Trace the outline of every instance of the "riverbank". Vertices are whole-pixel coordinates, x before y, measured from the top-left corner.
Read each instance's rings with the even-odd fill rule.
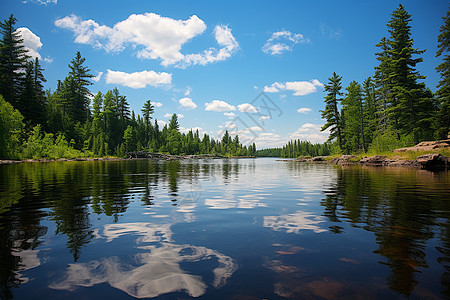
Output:
[[[450,158],[447,153],[450,153],[450,139],[447,140],[422,142],[412,147],[408,147],[396,149],[385,155],[364,156],[360,155],[325,156],[309,157],[299,157],[296,159],[288,161],[303,162],[319,162],[337,165],[358,165],[373,166],[396,167],[407,167],[430,170],[443,169],[450,169]]]
[[[62,161],[115,161],[120,160],[143,159],[166,160],[169,161],[177,160],[194,159],[219,159],[252,158],[256,158],[253,156],[233,156],[229,157],[220,155],[212,154],[188,155],[175,155],[159,153],[154,153],[142,151],[137,152],[129,152],[126,157],[111,157],[89,158],[76,158],[70,159],[66,158],[56,159],[37,159],[15,160],[0,160],[0,165],[10,164],[25,163],[47,162]]]

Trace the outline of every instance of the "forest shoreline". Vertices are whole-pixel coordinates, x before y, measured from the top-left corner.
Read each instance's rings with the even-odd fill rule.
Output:
[[[171,161],[175,160],[198,159],[231,159],[252,158],[256,158],[253,156],[224,156],[212,154],[188,155],[175,155],[160,153],[156,153],[146,152],[140,151],[139,154],[133,153],[128,153],[127,157],[100,157],[94,158],[90,157],[86,158],[70,158],[48,159],[44,158],[38,159],[12,160],[10,159],[0,160],[0,165],[4,165],[22,163],[39,163],[73,161],[111,161],[134,160],[162,160]]]

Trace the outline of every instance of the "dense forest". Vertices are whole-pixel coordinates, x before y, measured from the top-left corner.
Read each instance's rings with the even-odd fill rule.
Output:
[[[442,63],[435,69],[442,75],[435,94],[421,81],[426,78],[416,70],[416,65],[422,61],[421,55],[426,51],[414,48],[410,24],[412,18],[401,4],[393,13],[391,19],[387,24],[389,37],[383,37],[377,45],[380,51],[375,54],[379,63],[373,75],[364,80],[363,84],[353,81],[342,91],[342,77],[334,72],[324,87],[326,94],[324,99],[325,107],[320,114],[326,121],[321,131],[329,130],[330,134],[326,143],[313,145],[303,141],[291,141],[281,148],[261,149],[256,152],[256,156],[268,156],[294,158],[300,156],[314,156],[334,154],[355,154],[368,153],[375,154],[419,143],[420,141],[446,139],[450,130],[450,58],[449,54],[450,44],[450,11],[443,17],[444,23],[441,27],[438,39],[438,50],[435,57],[443,56]]]
[[[329,156],[332,152],[332,143],[327,143],[319,144],[321,143],[314,144],[308,141],[302,141],[298,139],[298,140],[289,141],[287,144],[280,148],[272,148],[257,150],[254,156],[261,157],[273,157],[292,158],[296,158],[300,156],[312,156],[310,157],[319,156]]]
[[[450,92],[449,88],[450,72],[450,58],[448,54],[449,49],[450,25],[449,12],[443,17],[444,23],[441,27],[438,39],[438,49],[436,56],[443,56],[443,61],[436,69],[442,77],[434,94],[421,80],[426,79],[416,68],[417,64],[424,60],[419,56],[426,51],[414,48],[414,41],[411,35],[411,17],[401,4],[392,14],[392,18],[387,23],[389,37],[383,37],[377,45],[379,51],[375,54],[379,63],[373,75],[364,80],[363,84],[353,81],[342,91],[341,77],[334,72],[325,86],[325,108],[321,113],[326,122],[321,130],[330,130],[330,135],[328,141],[334,141],[335,145],[334,149],[341,153],[383,152],[404,146],[415,144],[425,140],[447,139],[449,133],[450,125]]]
[[[65,158],[95,156],[124,156],[127,152],[140,150],[175,154],[218,154],[228,156],[245,156],[254,155],[257,147],[253,144],[248,147],[241,144],[238,136],[232,137],[227,130],[220,140],[216,140],[205,133],[202,137],[197,130],[181,133],[177,117],[174,113],[169,123],[160,129],[157,120],[153,120],[154,107],[150,100],[145,101],[141,111],[143,116],[132,111],[126,97],[115,88],[104,93],[98,92],[95,96],[91,94],[89,87],[93,76],[79,51],[68,65],[68,74],[63,80],[59,80],[55,91],[45,91],[43,85],[46,81],[38,58],[33,60],[28,54],[20,34],[15,28],[16,19],[12,16],[0,23],[1,36],[0,49],[0,158],[16,159],[37,158]]]

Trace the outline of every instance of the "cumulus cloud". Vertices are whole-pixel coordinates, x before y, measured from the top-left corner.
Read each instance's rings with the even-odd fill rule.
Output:
[[[328,138],[329,134],[329,130],[326,130],[322,132],[321,129],[323,125],[321,124],[317,124],[307,123],[305,124],[304,124],[294,132],[290,134],[289,138],[292,139],[299,139],[305,141],[309,141],[312,143],[321,143],[325,142]]]
[[[38,58],[40,61],[41,57],[41,56],[38,52],[38,51],[42,46],[43,45],[40,40],[40,37],[39,37],[32,32],[32,31],[25,27],[21,27],[16,30],[16,33],[18,33],[22,36],[23,42],[23,46],[28,50],[27,54],[33,58]]]
[[[173,114],[171,113],[167,113],[163,115],[165,116],[163,117],[167,118],[171,118]],[[179,119],[182,118],[184,118],[184,115],[182,114],[176,114]]]
[[[252,104],[246,103],[244,103],[237,106],[237,107],[240,112],[257,113],[258,111],[258,109],[254,106]]]
[[[157,120],[157,122],[158,126],[162,128],[163,127],[168,123],[166,122],[161,120]]]
[[[193,109],[197,108],[197,106],[192,100],[192,99],[186,97],[181,99],[180,98],[179,102],[181,105],[183,107],[187,109]]]
[[[103,72],[99,72],[97,76],[91,79],[94,80],[92,81],[98,82],[101,78],[103,74]]]
[[[205,103],[205,110],[208,111],[222,112],[231,111],[235,111],[236,109],[236,107],[227,103],[227,102],[220,100],[213,100],[213,101],[209,103]]]
[[[264,86],[264,92],[274,93],[287,90],[292,91],[294,96],[302,96],[317,92],[317,87],[323,87],[323,84],[316,79],[309,81],[298,81],[288,82],[282,83],[276,82],[269,86]]]
[[[161,107],[164,105],[160,102],[152,102],[153,106],[156,107]]]
[[[297,112],[304,114],[306,114],[312,111],[311,108],[300,108],[296,110],[298,111]]]
[[[281,54],[286,51],[291,51],[294,44],[301,43],[306,43],[311,42],[301,34],[297,34],[289,31],[284,30],[273,33],[272,36],[266,42],[262,48],[262,52],[274,55]]]
[[[187,86],[186,91],[184,93],[185,96],[189,96],[192,90],[193,89],[189,86]]]
[[[235,113],[231,112],[226,112],[225,111],[224,116],[227,116],[229,118],[233,118],[237,115]]]
[[[192,131],[194,134],[197,130],[199,131],[199,135],[201,135],[208,132],[203,129],[204,128],[199,127],[195,127],[187,128],[180,126],[179,129],[181,133],[185,133],[186,134],[190,131]]]
[[[107,70],[106,79],[106,83],[111,84],[117,84],[125,86],[136,89],[143,88],[147,86],[152,86],[156,87],[171,84],[172,74],[164,72],[159,73],[152,70],[139,72],[129,73],[118,71]]]
[[[182,68],[192,65],[198,64],[202,65],[227,59],[240,47],[227,26],[215,26],[214,33],[216,41],[221,48],[217,49],[212,47],[197,54],[184,54],[180,52],[183,45],[193,38],[203,33],[206,29],[206,24],[195,15],[186,20],[176,20],[153,13],[144,14],[132,14],[127,19],[117,23],[112,27],[101,25],[93,20],[84,20],[75,15],[67,16],[55,21],[55,26],[73,31],[76,43],[92,45],[94,48],[103,49],[108,52],[122,52],[128,44],[136,50],[137,57],[145,59],[160,59],[163,66],[174,65]]]

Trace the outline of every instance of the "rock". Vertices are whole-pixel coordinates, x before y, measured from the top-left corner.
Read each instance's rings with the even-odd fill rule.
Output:
[[[375,166],[381,166],[385,165],[386,161],[386,156],[374,155],[376,156],[367,157],[360,160],[359,163],[364,165]]]
[[[330,163],[338,165],[348,165],[356,163],[356,161],[358,158],[358,156],[352,155],[343,155],[340,157],[332,159]]]
[[[424,169],[430,170],[431,169],[442,169],[449,168],[450,166],[450,161],[449,157],[443,155],[438,153],[430,153],[432,154],[427,154],[419,156],[415,161]]]
[[[423,151],[433,151],[437,149],[441,149],[450,148],[450,139],[446,139],[448,140],[430,141],[425,141],[418,144],[412,147],[409,147],[401,148],[393,150],[393,152],[397,152],[416,151],[414,152]]]

